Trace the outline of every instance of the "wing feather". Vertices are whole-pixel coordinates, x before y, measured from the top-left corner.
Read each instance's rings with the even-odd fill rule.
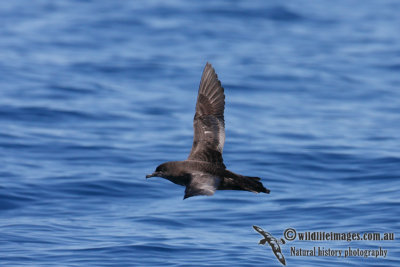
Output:
[[[193,126],[194,126],[194,136],[192,149],[188,158],[188,160],[192,160],[203,161],[218,164],[224,167],[222,155],[225,138],[224,110],[225,102],[224,87],[223,89],[217,75],[211,64],[207,63],[204,69],[199,88]]]
[[[191,174],[191,179],[190,183],[186,186],[184,198],[185,199],[189,197],[200,195],[213,195],[214,193],[217,189],[220,183],[220,178],[214,176],[207,173],[199,172],[195,172]]]

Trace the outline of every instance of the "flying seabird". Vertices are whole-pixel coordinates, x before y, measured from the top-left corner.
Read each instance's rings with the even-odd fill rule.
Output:
[[[265,245],[266,241],[270,245],[274,254],[279,261],[284,265],[286,265],[286,261],[283,255],[279,244],[283,244],[287,243],[281,238],[279,241],[268,232],[265,232],[264,230],[257,226],[253,225],[253,228],[264,237],[264,238],[259,241],[259,245]]]
[[[240,175],[227,170],[223,162],[222,153],[225,140],[225,132],[224,113],[225,99],[224,90],[212,65],[207,63],[203,71],[198,93],[196,108],[193,125],[194,127],[194,135],[192,148],[187,160],[166,162],[158,166],[153,174],[146,175],[146,178],[155,177],[162,177],[176,184],[181,185],[186,187],[184,198],[200,195],[213,195],[216,190],[242,190],[257,193],[261,192],[266,193],[270,193],[269,189],[265,188],[261,182],[259,177],[253,177]]]

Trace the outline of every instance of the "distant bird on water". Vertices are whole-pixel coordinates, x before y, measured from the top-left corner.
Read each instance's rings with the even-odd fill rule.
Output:
[[[202,77],[200,82],[194,119],[194,138],[192,148],[189,156],[187,160],[166,162],[158,166],[153,174],[146,175],[146,178],[155,177],[162,177],[176,184],[181,185],[186,187],[184,198],[200,195],[213,195],[216,190],[242,190],[257,193],[261,192],[266,193],[271,192],[260,182],[260,178],[240,175],[227,170],[223,162],[222,153],[225,140],[224,117],[224,113],[225,99],[224,90],[212,65],[207,63],[203,71]]]

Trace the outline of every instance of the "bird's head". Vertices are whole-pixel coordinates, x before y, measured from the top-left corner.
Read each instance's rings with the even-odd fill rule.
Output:
[[[170,168],[170,166],[169,161],[158,166],[155,171],[151,174],[146,175],[146,178],[156,177],[160,177],[167,178],[167,177],[172,175]]]

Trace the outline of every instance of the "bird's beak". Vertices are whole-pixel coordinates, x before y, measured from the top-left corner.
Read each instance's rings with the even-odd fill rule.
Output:
[[[161,172],[154,172],[154,173],[146,175],[146,179],[152,177],[162,177],[162,176]]]

